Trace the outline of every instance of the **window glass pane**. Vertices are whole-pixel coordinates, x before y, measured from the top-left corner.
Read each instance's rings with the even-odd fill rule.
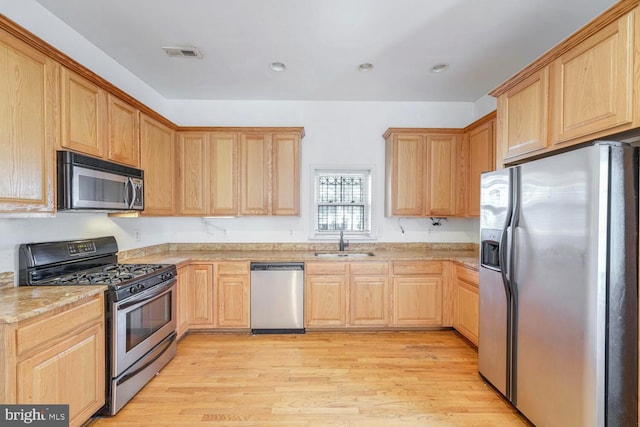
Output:
[[[343,205],[318,205],[318,231],[334,231],[338,230],[359,231],[365,231],[364,224],[365,226],[364,215],[365,211],[364,206],[360,205],[345,206]]]
[[[341,230],[359,233],[368,233],[370,229],[370,194],[369,189],[370,171],[316,171],[315,188],[315,231],[321,233],[334,233]]]

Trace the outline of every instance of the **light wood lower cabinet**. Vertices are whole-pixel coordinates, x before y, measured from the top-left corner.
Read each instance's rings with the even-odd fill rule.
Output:
[[[216,327],[223,328],[250,328],[250,266],[249,262],[220,262],[215,265],[216,278],[214,283],[215,293],[217,297],[216,312]]]
[[[16,324],[4,324],[0,329],[0,337],[2,341],[0,368],[0,377],[3,381],[0,397],[1,403],[38,404],[69,404],[70,426],[81,426],[105,403],[105,337],[104,302],[103,293],[84,299],[73,304]]]
[[[348,323],[354,326],[372,326],[383,327],[389,325],[389,289],[388,262],[363,262],[361,263],[350,263],[349,270],[350,275],[349,292],[349,306],[348,310],[349,314]]]
[[[320,327],[338,327],[346,325],[347,289],[347,264],[343,262],[306,262],[305,267],[305,292],[304,303],[305,327],[309,328]]]
[[[178,300],[176,305],[177,309],[177,328],[178,340],[186,333],[189,328],[189,276],[190,268],[186,266],[177,269],[177,274],[176,278],[177,282],[177,296]]]
[[[188,268],[188,274],[184,276],[188,279],[185,284],[179,278],[179,299],[186,299],[185,310],[186,314],[183,320],[186,324],[185,329],[212,329],[216,328],[229,329],[248,329],[250,325],[250,270],[248,261],[231,261],[229,262],[207,263],[193,263]],[[180,293],[180,286],[186,289]],[[177,306],[182,307],[180,300]]]
[[[457,330],[474,344],[478,346],[479,307],[479,275],[477,271],[458,265],[456,265],[456,278],[454,296],[454,328]]]
[[[442,326],[443,262],[394,261],[393,266],[393,313],[392,326]]]
[[[190,329],[209,329],[214,327],[214,303],[213,280],[213,264],[193,264],[189,266],[188,297],[188,320]]]

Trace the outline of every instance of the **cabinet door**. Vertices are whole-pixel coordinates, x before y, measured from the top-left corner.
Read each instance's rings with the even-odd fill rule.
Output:
[[[497,101],[498,121],[498,141],[501,157],[505,159],[543,149],[547,147],[549,74],[548,68],[544,68],[500,96]]]
[[[234,328],[249,328],[250,287],[249,285],[250,281],[248,276],[218,276],[216,285],[217,291],[217,326],[221,328],[229,327]]]
[[[473,343],[478,346],[479,303],[479,292],[477,287],[464,281],[457,280],[455,297],[454,320],[454,328],[457,330]]]
[[[93,326],[17,364],[17,404],[69,404],[70,426],[82,426],[105,402],[105,344],[104,327],[102,323]]]
[[[345,276],[315,276],[307,275],[305,281],[305,326],[310,328],[315,327],[325,327],[344,326],[346,322],[346,281]]]
[[[61,96],[62,106],[61,110],[62,130],[61,147],[101,158],[105,157],[105,152],[107,105],[106,92],[97,86],[67,69],[63,68],[61,82]]]
[[[176,214],[176,192],[175,188],[176,172],[175,133],[170,129],[147,116],[142,115],[140,131],[141,137],[141,167],[144,171],[145,181],[144,186],[145,209],[142,215],[158,215],[171,216]]]
[[[460,142],[458,136],[446,135],[429,135],[427,138],[427,159],[428,163],[427,174],[427,204],[426,215],[443,215],[448,216],[456,214],[457,174],[458,170],[457,165],[457,149]]]
[[[177,330],[178,338],[180,338],[187,332],[189,325],[189,267],[182,267],[177,270],[177,284],[176,282],[177,290]]]
[[[552,65],[552,140],[554,144],[631,123],[633,117],[634,89],[634,46],[640,42],[634,39],[634,11],[604,28],[557,59]]]
[[[272,215],[300,215],[299,203],[300,195],[300,134],[273,134],[272,139],[272,192],[271,196],[272,200]]]
[[[209,213],[212,215],[225,215],[234,216],[238,215],[238,136],[234,133],[210,133],[209,138],[210,186],[209,194],[210,200]]]
[[[270,212],[269,193],[270,173],[269,163],[271,159],[270,153],[271,139],[269,135],[257,133],[253,134],[244,134],[241,136],[240,155],[241,159],[240,182],[241,191],[240,210],[241,214],[246,215],[268,215]]]
[[[3,176],[0,180],[0,212],[54,212],[54,177],[55,173],[54,146],[58,144],[59,131],[55,114],[59,99],[59,67],[55,62],[39,52],[17,41],[6,33],[0,31],[0,131],[0,166]]]
[[[478,271],[459,265],[455,265],[454,284],[454,307],[453,326],[457,330],[474,344],[478,345],[479,305],[479,275]]]
[[[214,327],[214,313],[213,280],[213,270],[212,265],[191,265],[189,275],[189,296],[188,319],[190,327],[194,329],[203,328],[210,328]]]
[[[388,326],[389,322],[388,285],[389,280],[387,276],[352,276],[350,286],[349,325],[366,326]]]
[[[208,163],[207,134],[203,133],[179,133],[178,148],[179,169],[178,173],[179,197],[178,213],[182,215],[206,215],[208,212],[208,193],[209,189],[208,176]]]
[[[494,152],[495,140],[493,129],[495,120],[492,120],[474,129],[469,132],[468,142],[469,158],[467,194],[466,216],[474,216],[476,217],[480,215],[480,183],[481,173],[494,170],[495,166]]]
[[[108,159],[116,162],[125,164],[136,168],[140,167],[139,118],[139,111],[133,107],[116,97],[108,94]]]
[[[386,216],[420,216],[424,215],[425,191],[424,181],[425,171],[425,141],[423,135],[404,134],[390,135],[386,142]]]
[[[393,326],[442,326],[442,278],[439,276],[403,276],[393,278],[393,294],[394,298],[393,307],[394,311],[393,316]]]

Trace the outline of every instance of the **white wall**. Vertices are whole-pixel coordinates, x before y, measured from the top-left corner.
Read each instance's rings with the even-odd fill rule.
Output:
[[[478,119],[484,116],[493,111],[497,109],[497,101],[494,97],[487,94],[477,100],[474,104],[474,120]]]
[[[435,228],[428,219],[388,218],[383,217],[384,147],[382,135],[388,127],[464,127],[476,118],[478,106],[473,103],[370,102],[224,101],[166,100],[149,87],[32,0],[0,0],[0,12],[17,22],[172,120],[179,125],[240,126],[305,126],[306,135],[302,142],[301,217],[264,218],[254,217],[227,219],[175,218],[108,218],[106,214],[62,213],[53,218],[31,219],[0,219],[0,271],[16,271],[17,245],[25,242],[57,240],[114,235],[121,250],[168,242],[306,242],[310,234],[311,182],[310,177],[313,166],[342,166],[347,167],[370,166],[374,168],[373,183],[374,211],[377,221],[375,230],[378,241],[395,242],[474,242],[478,240],[478,220],[452,219]]]

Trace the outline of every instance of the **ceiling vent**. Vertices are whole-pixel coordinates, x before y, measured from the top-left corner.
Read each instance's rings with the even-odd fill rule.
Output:
[[[196,47],[190,46],[179,46],[175,47],[161,47],[169,57],[180,58],[202,58],[202,54]]]

